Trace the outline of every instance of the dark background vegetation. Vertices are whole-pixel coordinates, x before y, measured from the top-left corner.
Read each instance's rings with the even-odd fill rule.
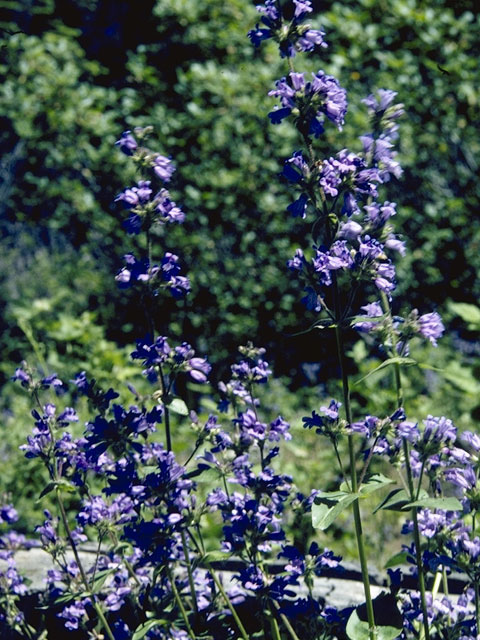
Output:
[[[225,377],[238,345],[250,340],[266,347],[277,376],[288,382],[278,383],[271,399],[286,413],[309,412],[314,406],[303,406],[307,385],[334,385],[336,371],[331,343],[321,331],[294,336],[313,322],[299,301],[303,294],[284,266],[298,245],[304,246],[306,226],[284,211],[293,196],[278,177],[284,159],[301,145],[288,123],[272,127],[266,117],[274,102],[265,94],[287,69],[272,43],[255,52],[245,34],[259,20],[253,4],[245,0],[88,0],[3,2],[0,60],[0,309],[0,383],[6,383],[1,397],[4,425],[24,434],[29,422],[25,406],[7,381],[22,359],[69,378],[83,368],[101,380],[123,384],[135,371],[127,359],[133,340],[145,334],[145,321],[132,293],[118,290],[112,276],[122,267],[122,255],[134,247],[141,253],[142,239],[126,237],[121,225],[123,213],[112,201],[134,177],[113,144],[123,129],[153,124],[158,151],[172,155],[179,168],[171,191],[188,216],[184,226],[172,229],[156,250],[175,250],[192,276],[192,291],[185,305],[167,302],[157,313],[157,326],[189,341],[214,364],[214,379]],[[347,87],[351,106],[344,132],[329,131],[318,144],[318,156],[348,146],[369,128],[361,99],[377,88],[395,89],[407,112],[401,124],[400,156],[405,176],[388,184],[383,197],[398,202],[397,229],[407,240],[409,252],[398,268],[398,309],[417,307],[421,313],[440,310],[451,333],[434,355],[423,356],[446,371],[444,375],[412,373],[410,392],[412,411],[425,406],[425,393],[441,398],[460,423],[468,426],[478,413],[480,385],[476,380],[479,320],[473,307],[452,306],[452,301],[475,305],[479,295],[480,236],[478,163],[480,18],[477,1],[363,0],[314,2],[313,24],[325,28],[329,49],[297,59],[298,69],[325,69]],[[351,372],[363,374],[375,366],[363,341],[355,343],[352,335]],[[370,385],[384,383],[373,376],[353,396],[358,405],[367,410],[375,393]],[[14,455],[15,439],[4,444],[3,458]]]

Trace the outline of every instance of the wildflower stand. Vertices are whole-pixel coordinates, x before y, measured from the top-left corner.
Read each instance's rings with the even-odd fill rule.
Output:
[[[435,344],[445,330],[437,312],[397,314],[394,256],[407,250],[391,226],[397,205],[381,198],[387,182],[403,174],[394,149],[402,109],[393,90],[379,90],[363,100],[370,118],[370,131],[359,138],[355,151],[343,149],[326,158],[317,158],[316,143],[328,126],[342,127],[347,113],[347,94],[337,79],[320,70],[310,75],[294,70],[295,54],[325,48],[324,32],[304,22],[313,9],[309,0],[268,0],[257,8],[262,20],[248,35],[255,46],[272,39],[288,63],[287,73],[269,93],[278,102],[269,115],[272,125],[292,121],[303,147],[285,161],[282,176],[297,190],[288,212],[309,224],[310,247],[298,248],[287,266],[304,286],[306,310],[315,318],[314,327],[336,336],[343,403],[332,399],[302,421],[332,443],[342,480],[336,491],[301,494],[290,476],[276,471],[282,441],[292,438],[284,417],[266,418],[257,391],[272,374],[263,349],[250,343],[240,348],[240,361],[231,367],[231,379],[220,384],[219,412],[199,417],[178,394],[182,378],[205,384],[212,369],[205,357],[197,355],[190,344],[159,335],[155,322],[164,295],[182,300],[192,286],[182,270],[182,259],[169,248],[168,226],[183,223],[185,215],[166,188],[176,172],[173,160],[153,149],[151,127],[126,131],[117,142],[118,149],[134,163],[138,180],[115,199],[128,210],[123,227],[138,243],[115,278],[120,287],[138,290],[137,307],[148,333],[138,339],[132,358],[142,363],[146,394],[129,385],[135,404],[123,407],[114,388],[103,389],[83,371],[71,381],[73,407],[57,406],[69,386],[55,375],[20,367],[13,376],[32,396],[35,427],[23,448],[26,457],[42,463],[48,479],[38,499],[49,497],[60,515],[45,510],[45,521],[35,529],[42,548],[53,558],[36,611],[23,607],[28,585],[15,565],[15,553],[26,541],[12,530],[1,537],[0,628],[5,637],[44,640],[51,637],[44,612],[52,612],[76,638],[197,640],[222,638],[314,640],[347,636],[352,640],[474,638],[479,633],[480,540],[476,532],[480,438],[469,431],[460,436],[449,418],[427,416],[422,425],[408,419],[401,385],[407,366],[421,366],[409,352],[419,338]],[[314,542],[302,550],[290,539],[289,518],[310,513],[314,529],[325,530],[348,508],[353,512],[364,605],[337,609],[316,596],[317,579],[341,567],[341,558]],[[389,570],[389,593],[372,594],[362,523],[363,499],[383,490],[377,509],[392,509],[412,516],[403,529],[414,538],[390,564],[412,564],[415,590],[407,590],[401,569]],[[386,357],[377,370],[393,371],[396,398],[387,417],[353,415],[344,344],[346,328],[370,335]],[[173,414],[191,422],[192,448],[176,456]],[[447,572],[454,570],[466,576],[466,586],[456,601],[449,597]],[[80,397],[86,398],[89,413],[83,437],[75,438],[68,427],[79,420]],[[205,527],[214,519],[220,535],[216,549],[206,546]],[[14,507],[7,503],[0,511],[0,524],[12,524],[18,517]],[[93,562],[86,562],[80,547],[89,539],[94,545]],[[382,464],[394,473],[389,478],[376,470]],[[232,579],[221,571],[235,561]]]

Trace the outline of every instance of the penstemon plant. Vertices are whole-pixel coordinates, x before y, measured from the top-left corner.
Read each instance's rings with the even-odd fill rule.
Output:
[[[288,212],[309,224],[310,247],[299,248],[287,264],[305,288],[304,305],[316,315],[314,326],[334,333],[343,393],[303,419],[303,424],[331,442],[343,480],[336,491],[301,494],[291,477],[278,471],[281,444],[292,437],[283,416],[268,416],[261,406],[259,390],[272,374],[263,349],[250,343],[240,348],[240,360],[231,367],[231,380],[220,383],[218,411],[201,419],[179,396],[180,382],[187,377],[199,384],[207,383],[211,367],[186,341],[174,346],[169,336],[157,335],[156,321],[165,295],[180,299],[189,294],[190,282],[182,272],[182,258],[166,249],[169,224],[181,224],[186,217],[166,188],[176,172],[173,160],[150,148],[151,127],[124,132],[116,146],[137,167],[137,185],[126,188],[116,199],[126,210],[125,232],[138,239],[139,254],[129,253],[115,279],[121,288],[136,287],[148,334],[138,339],[132,358],[141,362],[149,392],[143,395],[129,385],[136,404],[122,407],[114,388],[102,389],[82,371],[71,381],[76,395],[87,398],[90,413],[83,436],[76,438],[68,427],[79,420],[75,407],[58,406],[68,385],[54,374],[38,374],[26,365],[13,376],[32,396],[35,426],[22,450],[45,467],[48,480],[39,497],[50,496],[58,509],[36,528],[39,545],[53,558],[44,589],[32,609],[27,583],[15,567],[14,551],[28,543],[12,530],[0,537],[0,621],[3,637],[37,639],[59,637],[51,615],[67,637],[117,640],[218,638],[316,640],[322,638],[381,639],[412,638],[474,639],[480,627],[480,540],[477,529],[480,436],[470,431],[460,436],[449,418],[427,416],[421,425],[408,419],[401,385],[407,366],[419,365],[412,355],[416,338],[436,343],[445,330],[437,312],[392,314],[395,274],[392,256],[407,251],[391,224],[397,206],[379,196],[387,182],[402,175],[394,147],[403,110],[392,90],[380,90],[364,100],[371,122],[370,131],[360,137],[355,151],[343,149],[325,158],[317,158],[316,143],[327,126],[342,127],[347,113],[347,93],[337,80],[321,70],[308,76],[293,67],[296,54],[325,48],[324,33],[305,22],[312,9],[310,0],[268,0],[257,8],[262,20],[248,35],[255,46],[273,38],[289,68],[269,94],[279,101],[268,116],[274,125],[289,119],[298,132],[300,146],[284,163],[283,176],[297,191]],[[310,512],[313,528],[326,530],[345,509],[352,509],[366,605],[341,611],[314,598],[315,578],[332,569],[341,570],[341,558],[314,542],[302,550],[291,536],[292,523]],[[391,370],[396,399],[388,416],[353,415],[344,344],[345,329],[361,331],[385,356],[379,369]],[[385,494],[374,511],[387,508],[408,514],[402,533],[413,537],[390,562],[390,593],[372,599],[362,522],[363,500],[381,489]],[[175,414],[191,423],[192,447],[182,460],[175,453]],[[453,570],[465,574],[465,591],[456,599],[449,596],[449,575]],[[12,504],[0,508],[0,526],[5,529],[18,518]],[[81,547],[87,540],[95,543],[94,561],[86,564]],[[417,588],[405,589],[405,565],[409,563]],[[222,534],[212,545],[212,521]]]

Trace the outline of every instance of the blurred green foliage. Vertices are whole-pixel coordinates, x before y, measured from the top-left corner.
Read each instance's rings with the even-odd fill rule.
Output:
[[[277,383],[270,400],[298,425],[320,397],[337,392],[336,368],[331,337],[320,331],[295,336],[314,321],[299,302],[302,295],[284,267],[298,244],[304,244],[305,225],[285,212],[293,196],[278,177],[284,159],[300,144],[288,122],[273,128],[266,117],[273,103],[266,93],[288,69],[271,42],[256,52],[245,35],[259,17],[248,0],[151,0],[133,5],[125,0],[72,0],[62,3],[46,1],[35,3],[10,2],[1,27],[0,68],[0,234],[1,382],[5,382],[22,359],[69,378],[83,368],[100,380],[124,384],[133,374],[128,345],[147,331],[134,294],[117,291],[112,275],[122,267],[122,255],[133,248],[141,253],[143,241],[126,237],[120,225],[123,214],[113,202],[116,195],[135,179],[113,145],[123,129],[153,124],[159,151],[172,155],[179,168],[171,192],[188,215],[185,226],[169,230],[168,239],[157,238],[156,255],[166,248],[179,254],[192,278],[192,290],[185,307],[170,302],[156,313],[159,331],[169,326],[215,364],[215,378],[225,378],[237,346],[250,339],[268,347],[268,356],[286,384]],[[314,23],[325,28],[329,49],[298,59],[298,69],[323,70],[338,77],[349,93],[350,111],[344,132],[329,131],[318,144],[319,155],[350,145],[368,125],[361,99],[377,88],[395,89],[407,112],[400,126],[400,158],[406,174],[386,186],[386,198],[398,202],[397,227],[410,248],[398,269],[398,306],[417,306],[422,314],[438,307],[445,316],[451,335],[440,348],[414,356],[443,371],[410,368],[406,395],[412,415],[443,411],[467,427],[480,413],[478,398],[478,320],[467,320],[458,304],[474,304],[480,294],[480,220],[474,213],[478,205],[479,112],[478,73],[480,14],[474,0],[401,0],[391,3],[381,0],[315,1]],[[388,410],[391,396],[387,370],[371,375],[352,391],[358,412]],[[351,334],[351,371],[358,380],[380,363],[368,344]],[[26,415],[24,400],[7,384],[0,399],[6,425],[13,425],[12,413]],[[297,468],[311,444],[308,438],[291,459]],[[29,426],[27,418],[15,418],[16,442]],[[322,383],[311,393],[303,387]]]

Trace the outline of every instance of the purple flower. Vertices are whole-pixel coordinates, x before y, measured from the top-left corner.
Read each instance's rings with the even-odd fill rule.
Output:
[[[323,123],[326,115],[340,130],[343,125],[347,107],[346,92],[334,77],[326,75],[322,70],[312,74],[312,80],[307,82],[303,73],[290,72],[289,76],[276,81],[275,89],[270,91],[268,95],[279,98],[281,107],[276,107],[269,115],[273,124],[277,124],[290,115],[295,108],[301,114],[296,116],[297,126],[307,134],[312,134],[317,138],[323,131]]]
[[[169,192],[165,189],[161,189],[159,193],[155,197],[155,210],[161,217],[159,222],[176,223],[180,224],[184,222],[185,218],[184,212],[171,200]]]
[[[376,301],[363,306],[361,308],[366,314],[367,318],[381,318],[384,314],[380,303]],[[352,326],[357,330],[363,332],[369,332],[375,329],[379,326],[379,321],[373,321],[363,320],[356,323]]]
[[[294,0],[294,15],[289,22],[284,21],[276,0],[266,0],[264,4],[255,6],[257,10],[261,15],[262,28],[257,24],[254,29],[248,32],[248,36],[256,48],[265,40],[272,38],[278,42],[282,57],[292,57],[296,55],[296,51],[311,51],[316,46],[327,47],[323,39],[324,31],[310,29],[310,25],[300,25],[308,13],[312,11],[310,0]]]
[[[271,21],[279,20],[280,16],[276,0],[265,0],[264,5],[257,5],[256,10],[266,18]]]
[[[467,464],[467,465],[461,468],[447,469],[444,473],[446,480],[466,491],[473,489],[476,485],[477,479],[475,471],[473,467]]]
[[[0,524],[5,523],[10,524],[18,520],[18,514],[15,508],[11,504],[8,504],[0,506]]]
[[[463,441],[471,447],[476,451],[480,451],[480,437],[478,434],[468,431],[464,431],[459,438]]]
[[[145,366],[151,366],[165,363],[171,352],[171,349],[167,341],[167,338],[163,336],[159,336],[153,344],[142,340],[137,340],[137,348],[131,355],[132,359],[142,359]]]
[[[137,186],[125,189],[124,191],[115,198],[115,201],[122,201],[127,208],[134,207],[147,204],[151,198],[152,190],[150,187],[150,181],[139,181]]]
[[[329,286],[332,282],[330,261],[328,252],[320,249],[316,249],[316,253],[312,261],[313,270],[318,274],[319,278],[319,283],[325,286]]]
[[[404,438],[413,444],[419,440],[420,436],[419,428],[417,423],[409,421],[403,421],[398,424],[396,428],[396,432],[399,437]]]
[[[480,554],[480,539],[478,536],[473,539],[474,540],[464,539],[461,540],[461,544],[465,551],[470,555],[473,560],[476,560]]]
[[[295,7],[295,11],[294,15],[296,19],[303,17],[307,13],[312,12],[311,1],[309,0],[293,0]]]
[[[325,32],[321,30],[312,29],[308,29],[302,33],[296,44],[297,48],[302,51],[312,51],[316,47],[320,47],[325,48],[329,45],[324,41]]]
[[[383,112],[390,106],[397,95],[397,91],[380,89],[377,92],[377,97],[371,94],[366,98],[361,101],[366,104],[369,109],[376,113],[380,113]]]
[[[78,629],[80,624],[83,619],[87,616],[86,605],[90,603],[90,601],[87,597],[87,599],[80,601],[75,601],[74,604],[65,607],[57,616],[65,619],[65,626],[69,631],[73,631]]]
[[[337,420],[339,416],[339,408],[341,407],[341,403],[333,399],[330,402],[328,407],[324,406],[320,406],[320,412],[327,418],[331,420]]]
[[[164,182],[169,182],[172,176],[175,171],[175,166],[171,160],[171,159],[157,153],[154,158],[152,164],[153,169],[155,174]]]
[[[428,509],[421,509],[418,514],[418,521],[420,532],[423,535],[428,538],[433,538],[447,523],[445,512],[438,510],[440,511],[434,513]]]
[[[25,388],[28,388],[32,382],[32,379],[30,375],[21,368],[17,368],[14,375],[12,376],[12,380],[15,381],[19,381],[21,385]]]
[[[437,339],[443,335],[445,329],[440,316],[437,312],[434,312],[422,315],[418,318],[419,332],[423,337],[428,338],[433,345],[437,347]]]
[[[205,358],[196,357],[188,359],[188,371],[193,380],[197,382],[203,383],[207,381],[208,376],[211,370],[211,366]]]
[[[260,569],[257,567],[252,565],[247,568],[242,570],[239,575],[238,578],[244,588],[248,590],[255,591],[259,591],[263,589],[265,585],[264,584],[263,576]]]
[[[179,275],[180,271],[179,259],[177,255],[167,252],[162,260],[161,267],[162,278],[170,292],[174,298],[179,298],[187,294],[190,290],[190,283],[187,277]]]
[[[258,420],[256,413],[253,409],[248,409],[247,411],[239,414],[238,418],[233,420],[234,424],[238,425],[240,432],[240,438],[243,445],[248,445],[256,441],[264,441],[267,434],[267,425]]]
[[[291,157],[284,162],[283,175],[286,178],[290,181],[296,183],[309,177],[310,173],[309,167],[303,156],[301,151],[295,151]]]
[[[270,427],[268,435],[268,439],[271,441],[279,441],[283,435],[284,440],[291,440],[292,436],[289,431],[290,427],[290,424],[284,420],[280,415],[275,420],[270,423]]]
[[[305,263],[304,255],[302,249],[297,249],[293,258],[287,261],[287,266],[293,271],[301,271]]]
[[[57,417],[57,426],[66,426],[70,422],[78,422],[79,420],[78,416],[75,410],[70,407],[66,407],[62,413]]]
[[[323,426],[324,422],[321,416],[320,416],[314,411],[312,411],[312,416],[310,417],[303,417],[302,420],[304,424],[303,426],[306,428],[310,428],[315,427],[320,428]]]
[[[269,29],[260,28],[258,23],[255,28],[249,31],[247,35],[251,39],[252,43],[255,47],[259,47],[261,43],[265,40],[269,39],[271,36],[271,30]]]
[[[315,556],[315,565],[314,572],[316,575],[320,575],[324,569],[329,569],[338,568],[342,559],[340,556],[336,556],[333,552],[327,548],[324,549],[322,553],[318,553],[318,551],[312,543],[308,554]]]
[[[132,284],[136,282],[147,282],[156,276],[159,270],[158,265],[150,266],[147,259],[138,260],[131,254],[127,254],[123,257],[126,263],[126,267],[122,268],[115,278],[121,288],[127,288]]]
[[[291,213],[293,217],[301,217],[303,220],[306,216],[306,212],[308,200],[308,196],[302,193],[296,201],[287,206],[287,210]]]
[[[387,239],[385,243],[385,247],[392,250],[398,252],[402,256],[406,256],[406,247],[405,242],[400,240],[394,235],[390,234]]]
[[[457,432],[456,428],[450,419],[443,417],[432,417],[430,414],[424,422],[423,442],[434,441],[440,443],[450,443],[455,441]]]
[[[366,221],[376,228],[383,226],[392,216],[396,214],[396,203],[391,203],[386,200],[382,206],[377,202],[364,206],[364,210],[367,212]]]
[[[130,130],[128,130],[123,132],[121,138],[115,143],[123,153],[129,156],[133,155],[134,151],[137,149],[138,145]]]
[[[371,437],[375,431],[379,420],[376,416],[367,416],[364,420],[357,422],[352,423],[350,426],[351,432],[359,433],[363,435],[367,438]]]
[[[349,220],[349,221],[340,225],[338,232],[338,238],[343,239],[350,241],[356,240],[363,230],[361,225],[353,220]]]

